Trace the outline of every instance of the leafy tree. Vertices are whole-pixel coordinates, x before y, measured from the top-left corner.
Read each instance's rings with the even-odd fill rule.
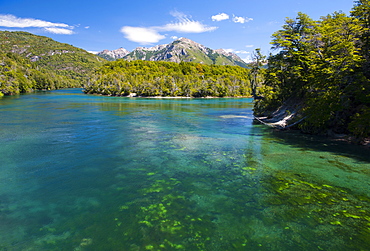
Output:
[[[370,72],[369,68],[370,64],[370,0],[356,0],[355,5],[351,13],[352,16],[358,20],[362,28],[362,31],[359,37],[360,39],[360,43],[359,45],[361,49],[361,53],[365,59],[364,66],[363,64],[364,73],[367,78],[370,78]]]
[[[283,100],[291,96],[292,93],[298,97],[301,96],[305,85],[309,79],[309,70],[312,59],[312,55],[311,53],[314,49],[314,37],[316,25],[316,22],[303,13],[298,13],[297,19],[287,19],[283,29],[276,32],[272,35],[273,39],[271,43],[273,46],[272,48],[280,51],[275,56],[270,56],[269,61],[271,64],[270,71],[267,73],[277,78],[280,90],[280,95]]]
[[[318,21],[314,21],[304,14],[298,13],[297,19],[287,19],[283,29],[274,33],[272,42],[273,48],[279,51],[274,55],[270,55],[268,59],[268,67],[265,78],[265,85],[260,89],[264,99],[256,102],[255,109],[255,114],[269,114],[283,106],[287,107],[295,105],[296,113],[307,118],[298,126],[304,131],[312,133],[323,133],[327,132],[342,133],[352,133],[360,138],[370,136],[369,122],[370,93],[368,73],[369,59],[368,54],[369,42],[368,29],[370,12],[369,1],[357,1],[351,17],[339,12],[323,17]]]
[[[261,73],[263,70],[262,66],[263,68],[264,63],[266,63],[266,56],[262,55],[261,50],[260,48],[257,48],[253,54],[252,57],[253,62],[250,64],[251,68],[251,76],[252,78],[251,83],[252,95],[253,97],[257,97],[257,89],[261,87],[260,79],[262,74]]]
[[[307,121],[321,129],[332,128],[338,132],[345,131],[348,115],[344,114],[350,112],[352,107],[355,103],[353,92],[353,86],[361,77],[361,72],[357,70],[361,67],[363,59],[359,54],[359,48],[356,46],[358,33],[360,32],[361,28],[358,24],[357,20],[349,17],[342,13],[333,13],[335,14],[323,17],[317,29],[317,38],[320,45],[315,51],[316,59],[312,62],[311,67],[312,76],[310,83],[307,87],[306,100],[307,104],[306,108],[306,112],[309,116]]]
[[[0,54],[0,92],[4,95],[10,95],[29,92],[36,90],[47,90],[78,86],[75,81],[62,76],[51,70],[44,69],[15,53],[9,53],[5,54]]]
[[[119,60],[107,63],[95,71],[85,86],[85,93],[95,93],[118,96],[127,95],[130,93],[135,93],[142,96],[189,96],[197,97],[216,96],[220,97],[229,96],[250,96],[251,92],[249,79],[250,73],[248,69],[236,66],[202,65],[198,63],[184,62],[178,63],[159,61],[160,62],[146,61],[132,61]],[[112,85],[121,86],[126,83],[124,91],[118,88],[112,88]]]

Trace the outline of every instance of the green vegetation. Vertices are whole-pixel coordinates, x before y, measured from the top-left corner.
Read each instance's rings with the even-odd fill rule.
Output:
[[[370,0],[361,0],[356,2],[350,17],[338,12],[323,17],[318,21],[313,20],[303,13],[298,13],[296,19],[287,18],[283,29],[274,33],[272,42],[273,48],[278,50],[277,54],[269,56],[265,84],[259,91],[264,98],[256,102],[255,111],[256,116],[269,115],[274,111],[283,106],[295,105],[295,112],[307,118],[298,126],[302,131],[312,133],[351,133],[359,139],[370,136],[370,78],[369,67],[370,61],[369,54],[370,42],[369,37]]]
[[[26,59],[14,53],[9,53],[5,54],[0,54],[0,96],[17,94],[30,92],[34,90],[47,90],[71,87],[79,87],[79,83],[72,79],[58,74],[54,71],[40,67]]]
[[[54,89],[70,87],[81,87],[81,83],[85,81],[87,76],[96,66],[100,66],[105,60],[76,47],[70,45],[57,42],[47,37],[39,36],[24,32],[18,32],[0,31],[0,64],[5,67],[0,67],[0,92],[6,95],[28,92],[37,89]]]
[[[253,54],[252,56],[253,62],[249,64],[249,65],[251,69],[251,83],[252,93],[253,97],[257,97],[257,89],[261,88],[264,77],[265,71],[263,68],[263,66],[266,61],[266,57],[262,55],[260,48],[257,48]]]
[[[186,62],[177,63],[160,61],[159,62],[145,61],[132,61],[118,60],[116,61],[107,63],[95,71],[88,82],[85,86],[85,92],[116,96],[125,96],[134,93],[139,96],[171,96],[200,97],[213,96],[217,97],[234,96],[250,96],[251,94],[249,70],[238,66],[224,66],[208,65]]]

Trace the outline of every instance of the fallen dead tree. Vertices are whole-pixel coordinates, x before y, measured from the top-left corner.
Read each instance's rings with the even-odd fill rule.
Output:
[[[279,129],[287,129],[303,121],[306,117],[303,117],[298,120],[294,122],[289,124],[289,122],[294,116],[294,114],[291,114],[278,121],[274,122],[267,122],[269,119],[266,117],[255,117],[254,115],[254,119],[255,119],[261,123],[268,126]]]
[[[254,119],[259,122],[265,125],[278,129],[287,129],[296,125],[302,122],[306,117],[301,114],[301,111],[302,107],[301,102],[290,100],[273,112],[267,116],[264,114],[266,116],[254,116]]]

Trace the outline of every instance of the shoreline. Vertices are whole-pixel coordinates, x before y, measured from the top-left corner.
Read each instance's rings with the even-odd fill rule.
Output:
[[[222,97],[214,96],[196,97],[190,96],[191,97],[183,96],[145,96],[127,95],[108,95],[96,93],[84,93],[88,95],[93,95],[111,97],[116,97],[135,98],[144,98],[163,99],[204,99],[231,98],[253,98],[253,96],[226,96]]]

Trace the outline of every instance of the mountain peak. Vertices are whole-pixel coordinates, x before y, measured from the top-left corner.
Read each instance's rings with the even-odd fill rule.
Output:
[[[190,43],[195,43],[195,42],[187,38],[183,37],[179,38],[176,40],[175,41],[183,42]]]
[[[207,47],[187,38],[182,37],[172,42],[171,44],[182,44],[194,46],[201,47],[202,49],[207,48]]]
[[[110,51],[108,50],[104,50],[101,52],[97,53],[97,55],[104,58],[108,60],[115,60],[123,57],[130,53],[129,51],[122,47],[121,48],[114,50]]]

